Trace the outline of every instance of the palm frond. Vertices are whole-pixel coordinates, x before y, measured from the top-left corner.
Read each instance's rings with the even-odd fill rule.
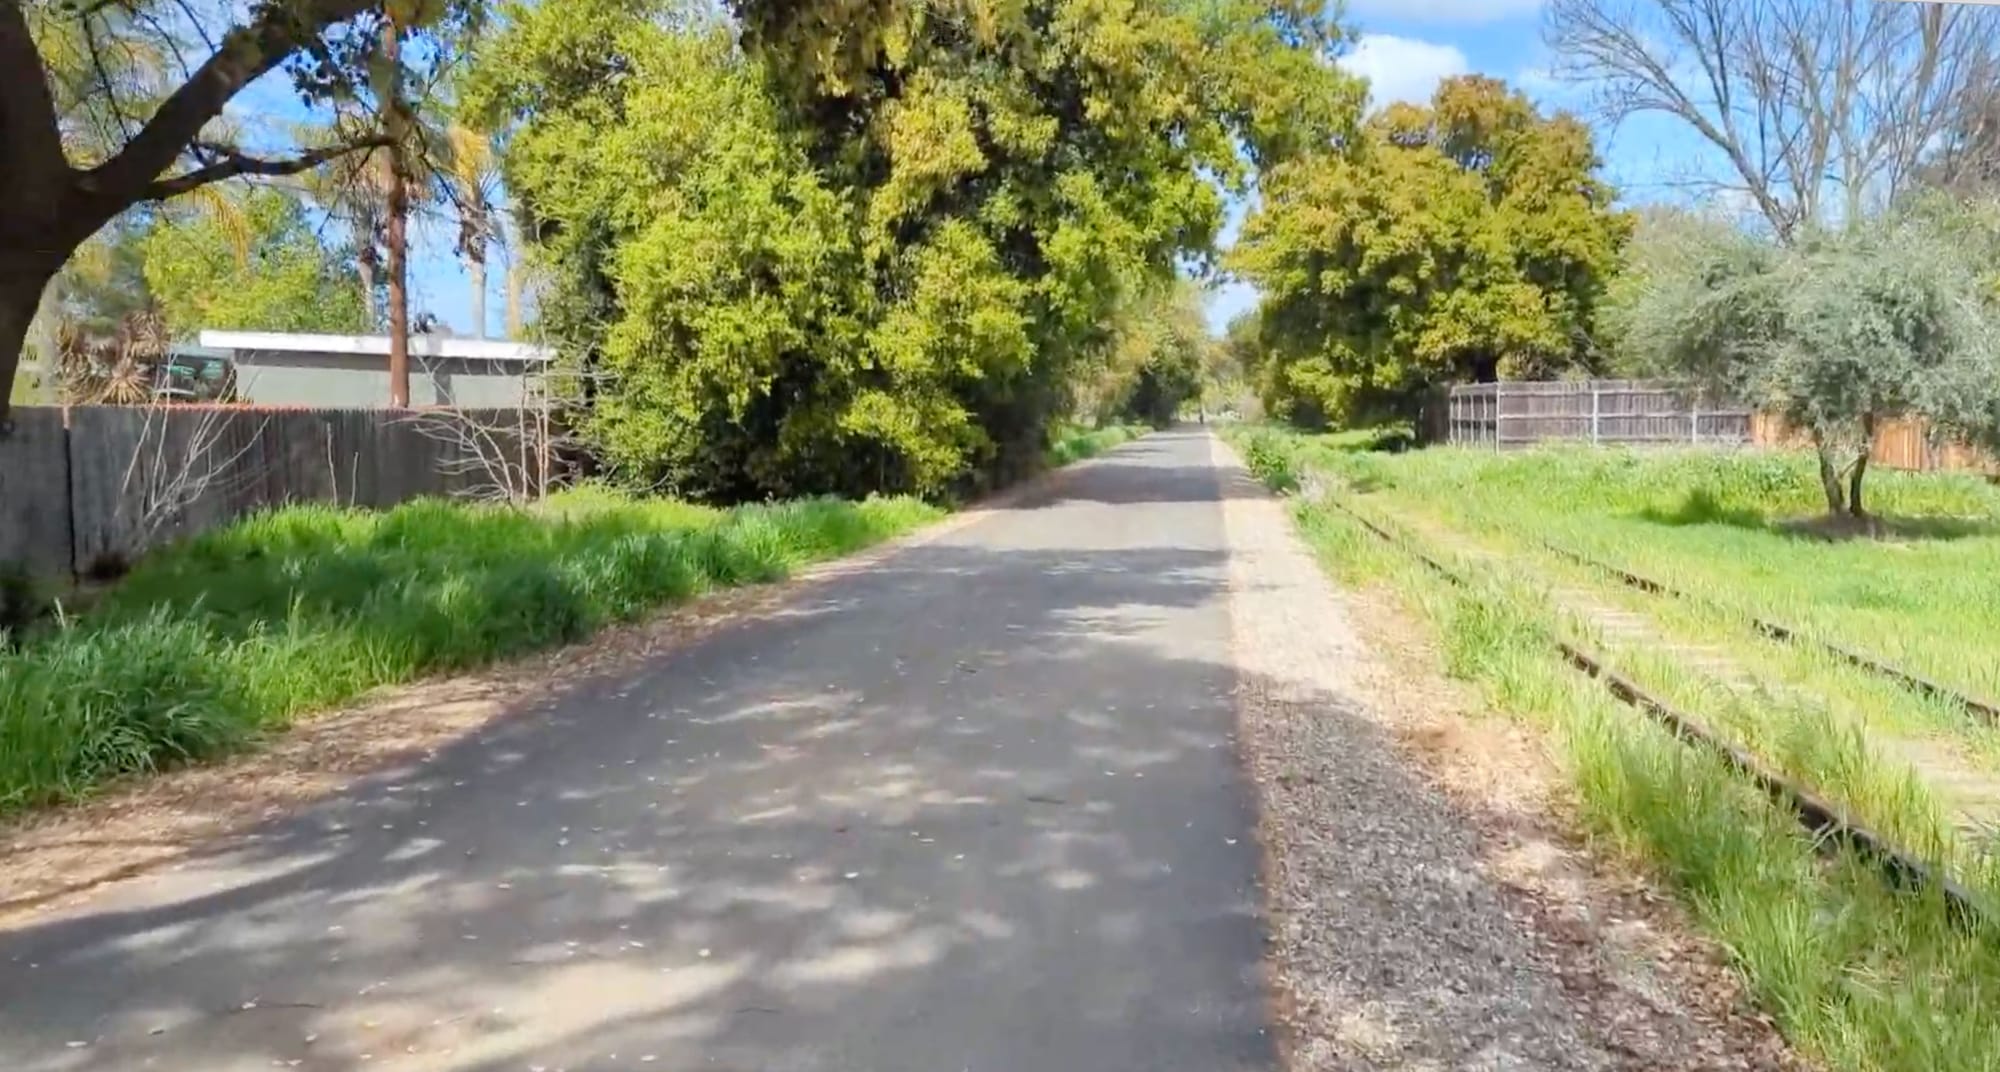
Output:
[[[212,226],[226,238],[239,263],[245,265],[250,263],[256,238],[255,228],[241,196],[218,185],[197,187],[181,198],[203,217],[205,223]]]

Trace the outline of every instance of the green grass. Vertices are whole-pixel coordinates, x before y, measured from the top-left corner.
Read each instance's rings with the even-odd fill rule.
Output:
[[[1094,428],[1078,425],[1067,425],[1056,428],[1045,457],[1049,467],[1058,467],[1095,456],[1150,432],[1149,427],[1133,424],[1115,424]]]
[[[1470,545],[1502,555],[1504,567],[1545,584],[1590,589],[1598,601],[1650,620],[1660,640],[1719,651],[1771,689],[1747,698],[1705,680],[1689,685],[1688,701],[1789,772],[1886,827],[1931,847],[1937,813],[1994,822],[1992,794],[2000,781],[2000,731],[1955,705],[1924,697],[1807,646],[1769,641],[1749,626],[1751,616],[1780,620],[1851,648],[1868,651],[1975,694],[1994,695],[2000,638],[2000,493],[1979,478],[1878,472],[1872,497],[1900,536],[1833,541],[1802,534],[1794,520],[1813,506],[1808,457],[1741,452],[1636,452],[1562,449],[1502,455],[1450,449],[1393,455],[1357,451],[1350,439],[1299,436],[1264,427],[1250,432],[1249,453],[1267,456],[1266,467],[1315,472],[1375,513],[1400,519],[1446,544]],[[1544,540],[1638,571],[1696,596],[1691,602],[1647,596],[1549,552]],[[1815,749],[1851,736],[1872,752],[1872,782]],[[1995,846],[1986,836],[1944,838],[1939,853],[1978,867]],[[1617,651],[1646,684],[1650,667],[1670,665],[1647,650]]]
[[[2000,788],[2000,730],[1953,704],[1916,693],[1810,646],[1773,641],[1754,631],[1736,592],[1714,591],[1690,602],[1645,595],[1547,550],[1541,538],[1561,522],[1545,515],[1564,500],[1547,488],[1505,510],[1479,503],[1479,492],[1451,484],[1414,493],[1407,473],[1459,461],[1458,452],[1390,458],[1354,454],[1341,443],[1266,431],[1250,433],[1267,469],[1310,472],[1364,510],[1402,525],[1435,547],[1481,552],[1476,570],[1546,594],[1562,588],[1564,633],[1608,654],[1638,684],[1697,714],[1729,739],[1763,756],[1770,765],[1834,801],[1911,850],[1962,875],[1994,868],[1993,793]],[[1598,621],[1575,614],[1577,591],[1588,592],[1590,601],[1650,627],[1606,636]],[[1720,663],[1748,674],[1755,686],[1748,689],[1722,676]],[[1721,458],[1745,466],[1763,464],[1755,455]]]
[[[2000,695],[2000,489],[1973,475],[1876,472],[1869,477],[1869,499],[1887,534],[1882,538],[1824,539],[1810,523],[1822,510],[1808,455],[1797,453],[1553,449],[1508,453],[1437,449],[1397,455],[1359,452],[1328,438],[1289,437],[1288,448],[1387,509],[1526,545],[1548,540],[1748,613],[1783,621],[1847,646],[1867,651],[1976,694]]]
[[[1833,1068],[1857,1070],[2000,1068],[2000,933],[1953,926],[1940,898],[1894,892],[1864,860],[1820,857],[1796,823],[1709,755],[1682,745],[1562,663],[1550,650],[1551,637],[1589,635],[1588,627],[1556,607],[1529,573],[1480,565],[1481,588],[1452,589],[1324,504],[1300,502],[1294,508],[1302,532],[1329,569],[1353,585],[1387,585],[1436,632],[1447,673],[1478,684],[1496,709],[1539,729],[1572,788],[1580,815],[1599,845],[1648,866],[1680,891],[1699,923],[1719,941],[1759,1002],[1797,1045]],[[1275,487],[1296,486],[1320,473],[1359,508],[1385,518],[1393,508],[1481,530],[1538,535],[1553,513],[1580,507],[1598,519],[1644,510],[1654,497],[1676,493],[1670,482],[1646,491],[1613,477],[1605,483],[1629,488],[1618,505],[1605,505],[1606,487],[1589,485],[1601,468],[1638,467],[1648,479],[1722,471],[1718,484],[1755,487],[1766,458],[1561,458],[1586,474],[1583,489],[1515,484],[1511,509],[1501,502],[1507,492],[1468,486],[1462,475],[1525,464],[1525,460],[1354,454],[1349,445],[1250,427],[1234,433],[1249,463]],[[1897,764],[1883,760],[1863,731],[1827,728],[1823,710],[1736,709],[1705,680],[1658,653],[1619,651],[1619,669],[1794,770],[1841,790],[1877,823],[1920,853],[1955,857],[1961,879],[1997,904],[2000,885],[1990,863],[1959,852],[1934,799]],[[1904,505],[1976,502],[1985,490],[1957,481],[1891,480]],[[1741,495],[1716,491],[1718,505],[1736,509]],[[1795,463],[1780,459],[1778,473],[1791,475]],[[1763,504],[1762,511],[1787,509],[1779,500]]]
[[[777,579],[800,565],[840,555],[901,533],[939,516],[936,508],[910,499],[812,500],[719,510],[584,489],[525,510],[424,500],[379,513],[300,505],[253,517],[151,556],[80,619],[27,634],[14,651],[0,651],[0,811],[79,796],[108,779],[236,749],[306,711],[339,703],[372,688],[578,640],[601,628],[709,589]]]

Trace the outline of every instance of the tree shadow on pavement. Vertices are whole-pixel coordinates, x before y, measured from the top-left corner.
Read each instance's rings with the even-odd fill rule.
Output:
[[[1224,556],[1214,472],[1156,457],[1152,474],[1107,473],[1127,452],[1068,481],[1080,502],[1063,532],[1014,512],[811,589],[786,608],[507,716],[417,765],[371,777],[332,799],[0,938],[0,1063],[23,1072],[151,1067],[353,1069],[1066,1067],[1221,1070],[1273,1065],[1262,1000],[1253,800],[1236,764]],[[1141,483],[1172,516],[1141,517],[1112,508],[1102,485]]]

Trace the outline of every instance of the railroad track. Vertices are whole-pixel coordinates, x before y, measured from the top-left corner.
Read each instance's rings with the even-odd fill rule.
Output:
[[[1600,682],[1614,698],[1649,717],[1682,741],[1703,749],[1758,787],[1771,801],[1788,810],[1815,838],[1815,846],[1824,854],[1843,847],[1875,863],[1894,886],[1906,890],[1937,890],[1954,921],[1969,927],[1982,927],[1994,921],[1977,895],[1941,871],[1912,856],[1814,792],[1796,784],[1748,752],[1713,733],[1703,721],[1650,694],[1587,649],[1555,635],[1552,645],[1572,667]],[[1471,580],[1417,546],[1412,540],[1385,527],[1324,492],[1318,498],[1458,588],[1473,588]]]
[[[1804,633],[1795,628],[1753,615],[1743,615],[1757,632],[1771,639],[1817,649],[1898,684],[1923,696],[1960,706],[1969,713],[1991,723],[2000,724],[2000,705],[1959,691],[1875,657]],[[1548,541],[1543,541],[1542,546],[1558,556],[1604,573],[1637,590],[1690,602],[1716,604],[1712,601],[1674,588],[1666,584]]]

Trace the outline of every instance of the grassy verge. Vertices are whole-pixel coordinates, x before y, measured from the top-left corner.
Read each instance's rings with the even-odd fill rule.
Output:
[[[712,588],[777,579],[798,566],[850,552],[935,519],[938,509],[909,499],[817,500],[716,510],[672,502],[631,500],[600,491],[576,491],[526,510],[422,500],[380,513],[301,505],[254,517],[152,556],[81,619],[28,634],[12,651],[0,651],[0,811],[78,796],[111,777],[227,752],[309,710],[340,703],[369,689],[561,644]]]
[[[1958,875],[1991,867],[1990,834],[1972,820],[1995,818],[1991,792],[2000,782],[1984,773],[1993,769],[2000,732],[1955,706],[1917,694],[1815,649],[1764,638],[1741,616],[1710,604],[1649,597],[1534,545],[1524,546],[1487,532],[1476,542],[1425,519],[1392,518],[1434,548],[1469,547],[1482,553],[1475,570],[1544,593],[1563,608],[1564,633],[1609,656],[1632,680],[1683,709],[1698,712],[1708,724],[1801,784],[1812,787],[1897,843]],[[1605,613],[1620,623],[1615,633],[1602,628]],[[1368,502],[1371,512],[1388,518],[1380,503]],[[1578,612],[1578,598],[1588,600],[1589,616]]]
[[[2000,694],[2000,486],[1969,475],[1874,472],[1868,492],[1885,538],[1827,538],[1813,520],[1823,509],[1804,453],[1550,449],[1507,453],[1438,449],[1400,455],[1360,452],[1331,437],[1296,437],[1291,448],[1388,508],[1432,518],[1464,530],[1533,546],[1547,540],[1642,573],[1729,607],[1798,626],[1834,642],[1876,654],[1974,694]]]
[[[1579,816],[1599,845],[1646,866],[1679,890],[1698,922],[1718,940],[1760,1003],[1799,1047],[1840,1070],[1992,1069],[2000,1059],[2000,934],[1956,927],[1939,898],[1895,892],[1864,860],[1822,857],[1794,822],[1708,755],[1687,748],[1565,666],[1548,647],[1552,635],[1578,628],[1522,578],[1499,574],[1474,591],[1450,588],[1328,507],[1300,501],[1293,506],[1302,533],[1330,570],[1354,585],[1385,585],[1436,634],[1448,674],[1477,684],[1494,708],[1537,728],[1573,790]],[[1249,464],[1275,487],[1294,487],[1329,448],[1282,433],[1250,428],[1234,434]],[[1873,778],[1867,755],[1839,737],[1815,745],[1828,778],[1844,762],[1855,779]],[[1703,685],[1662,658],[1639,667],[1654,686],[1679,698],[1700,697]],[[1999,889],[1988,874],[1969,878],[1990,897]],[[1374,458],[1367,464],[1392,468],[1401,460]]]
[[[1906,579],[1900,569],[1915,551],[1905,542],[1803,540],[1779,522],[1749,533],[1735,521],[1704,537],[1652,522],[1664,502],[1706,497],[1712,510],[1746,512],[1752,489],[1773,487],[1797,460],[1738,453],[1579,456],[1573,450],[1499,457],[1444,450],[1395,457],[1350,450],[1351,440],[1300,436],[1266,428],[1253,431],[1246,449],[1269,467],[1315,470],[1377,516],[1394,518],[1442,546],[1468,546],[1497,556],[1480,569],[1508,571],[1530,583],[1588,592],[1590,600],[1650,626],[1642,635],[1597,638],[1641,683],[1703,713],[1739,741],[1912,848],[1962,874],[1995,866],[1992,828],[2000,818],[2000,731],[1950,703],[1917,694],[1807,646],[1771,641],[1750,627],[1750,614],[1823,623],[1813,630],[1859,646],[1825,622],[1859,628],[1840,606],[1821,608],[1789,590],[1827,587],[1828,552],[1863,562],[1875,585],[1925,606],[1932,580],[1921,565]],[[1550,552],[1543,541],[1591,547],[1591,554],[1622,563],[1654,557],[1664,540],[1718,541],[1690,574],[1707,580],[1675,582],[1698,597],[1691,602],[1647,596]],[[1958,632],[1956,613],[1939,606],[1934,614],[1903,610],[1893,616],[1901,638],[1926,642],[1883,647],[1930,657],[1908,660],[1914,666],[1990,667],[1993,661],[1978,626]],[[1906,508],[1955,509],[1963,534],[1935,553],[1954,555],[1974,570],[1985,549],[1971,513],[1987,489],[1959,478],[1890,474],[1896,501]],[[1681,668],[1719,659],[1755,678],[1754,693]],[[1782,594],[1719,579],[1746,569],[1769,569],[1785,579]],[[1536,464],[1579,471],[1573,490],[1544,485]],[[1747,567],[1734,542],[1755,536],[1767,561]],[[1497,493],[1471,477],[1496,474]],[[1939,523],[1904,520],[1906,529]]]
[[[1152,429],[1137,424],[1115,424],[1094,428],[1077,425],[1069,425],[1058,428],[1046,453],[1047,464],[1051,467],[1058,467],[1089,458],[1149,433]]]

